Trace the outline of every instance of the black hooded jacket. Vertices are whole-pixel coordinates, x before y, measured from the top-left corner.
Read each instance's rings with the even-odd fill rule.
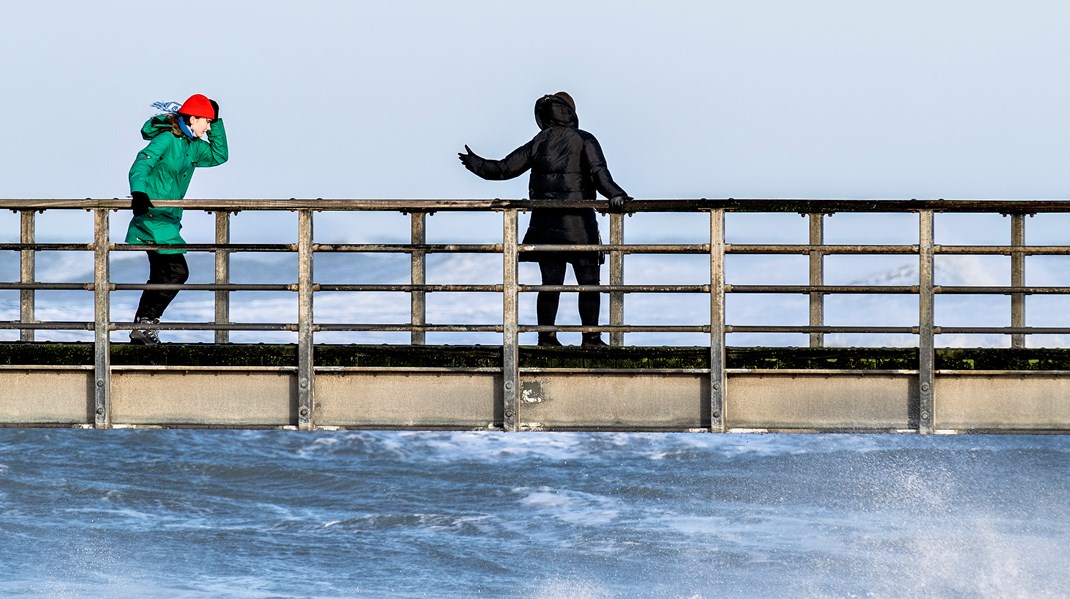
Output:
[[[541,131],[530,141],[501,160],[474,159],[470,168],[476,175],[489,180],[503,180],[515,178],[530,169],[529,197],[534,200],[594,200],[598,192],[607,198],[626,196],[626,192],[613,181],[598,141],[593,135],[578,128],[578,118],[572,107],[559,96],[549,95],[541,98],[535,103],[535,117]],[[571,209],[534,209],[523,244],[598,244],[599,238],[595,211],[591,208]],[[601,260],[598,252],[578,252],[561,257],[571,262],[579,260]],[[540,256],[545,257],[547,253],[522,253],[520,259],[524,261],[538,261]]]

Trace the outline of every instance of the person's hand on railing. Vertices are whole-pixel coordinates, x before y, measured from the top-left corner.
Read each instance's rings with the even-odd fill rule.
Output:
[[[465,147],[466,153],[458,153],[459,159],[465,167],[467,169],[474,172],[476,161],[481,158],[473,152],[466,144]]]
[[[634,199],[625,195],[621,195],[609,199],[609,212],[615,214],[620,214],[626,212],[626,203]]]
[[[150,208],[154,208],[147,194],[143,192],[131,192],[131,205],[134,215],[138,216],[146,214]]]

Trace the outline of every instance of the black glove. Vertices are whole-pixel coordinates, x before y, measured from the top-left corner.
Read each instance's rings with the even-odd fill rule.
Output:
[[[132,192],[131,195],[132,198],[131,205],[134,215],[138,216],[146,214],[153,206],[147,194],[143,192]]]
[[[609,212],[611,213],[620,214],[626,212],[626,202],[634,199],[625,195],[621,195],[610,199],[609,202]]]
[[[465,144],[465,149],[467,153],[458,153],[458,157],[465,167],[467,169],[474,172],[475,166],[480,157],[472,152],[472,150]]]
[[[216,117],[211,120],[213,123],[219,119],[219,105],[215,100],[209,99],[209,101],[213,108]]]

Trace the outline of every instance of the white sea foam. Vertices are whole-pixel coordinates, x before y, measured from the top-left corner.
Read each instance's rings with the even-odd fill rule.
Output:
[[[418,460],[496,462],[505,458],[563,460],[581,458],[585,451],[582,438],[577,435],[560,434],[542,435],[521,435],[511,436],[482,431],[405,432],[398,435],[408,456]]]
[[[520,495],[520,504],[537,510],[556,519],[573,524],[588,526],[599,526],[608,524],[616,520],[620,514],[620,507],[617,501],[609,497],[543,486],[536,488],[524,487],[513,489],[514,493]]]
[[[556,578],[550,580],[538,581],[533,584],[533,588],[523,593],[522,597],[529,599],[611,599],[618,596],[603,584],[596,581],[566,578],[562,579]]]

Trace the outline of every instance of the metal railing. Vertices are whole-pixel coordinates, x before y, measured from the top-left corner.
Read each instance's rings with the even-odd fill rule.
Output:
[[[0,283],[0,289],[20,290],[20,320],[0,322],[0,329],[19,329],[21,341],[35,341],[35,330],[92,330],[94,335],[98,425],[105,425],[110,381],[110,332],[135,328],[133,324],[111,319],[111,292],[152,289],[206,290],[215,292],[215,316],[213,322],[189,323],[173,322],[137,328],[214,331],[216,343],[229,343],[231,331],[289,331],[297,333],[299,427],[310,428],[314,382],[313,339],[317,331],[408,331],[412,344],[425,344],[427,332],[486,332],[502,334],[506,429],[516,429],[513,417],[519,396],[519,333],[544,331],[609,332],[611,345],[622,345],[627,332],[709,334],[711,430],[723,430],[722,407],[726,378],[725,339],[731,333],[806,333],[811,347],[823,346],[825,334],[840,333],[917,335],[919,351],[920,431],[927,432],[931,426],[935,335],[956,333],[1010,335],[1012,347],[1024,347],[1026,334],[1070,334],[1070,327],[1026,327],[1025,298],[1030,295],[1070,293],[1070,287],[1025,286],[1025,257],[1037,255],[1070,255],[1070,245],[1030,246],[1025,243],[1025,216],[1040,213],[1070,213],[1070,201],[653,200],[635,200],[628,205],[631,213],[692,213],[709,219],[709,242],[624,244],[625,215],[611,213],[608,245],[526,246],[518,243],[518,213],[537,207],[606,207],[604,202],[565,203],[517,200],[185,200],[172,205],[215,213],[215,243],[166,247],[215,253],[215,282],[211,284],[157,285],[110,282],[109,267],[112,252],[142,251],[165,247],[111,243],[108,230],[111,212],[128,207],[128,200],[0,200],[0,207],[20,214],[20,242],[0,244],[0,250],[20,252],[20,282]],[[392,211],[409,215],[411,239],[409,244],[357,244],[315,243],[313,233],[314,213],[334,211]],[[610,294],[608,325],[543,327],[519,322],[518,294],[541,291],[598,291]],[[605,251],[609,258],[609,283],[601,286],[520,284],[517,261],[520,252],[561,251]],[[826,326],[823,300],[834,294],[905,294],[919,297],[918,324],[909,326]],[[410,294],[410,323],[316,323],[313,307],[316,292],[398,292]],[[919,243],[903,245],[838,245],[824,243],[825,217],[838,213],[917,213]],[[313,256],[330,253],[398,253],[410,255],[410,283],[325,284],[313,280]],[[880,255],[884,254],[917,256],[919,279],[916,285],[825,285],[824,257],[835,255]],[[710,316],[706,325],[646,325],[624,323],[625,296],[645,293],[700,294],[709,296]],[[725,322],[725,297],[730,294],[803,294],[809,298],[809,323],[801,326],[735,325]],[[727,244],[724,215],[736,213],[797,213],[810,219],[807,244]],[[709,259],[709,282],[686,285],[624,284],[624,257],[631,254],[704,255]],[[810,276],[806,285],[744,285],[725,282],[726,255],[807,255]],[[1010,295],[1010,327],[940,327],[934,323],[934,297],[941,294]],[[941,246],[934,241],[934,218],[937,213],[993,213],[1010,217],[1010,245]],[[429,244],[426,238],[427,216],[439,212],[488,212],[502,213],[502,243],[464,244]],[[1003,255],[1011,258],[1010,286],[941,286],[934,283],[934,260],[936,255]],[[428,323],[426,316],[426,294],[438,292],[486,292],[502,294],[502,321],[482,324]],[[426,272],[428,254],[485,253],[502,255],[502,284],[427,284]],[[289,211],[297,213],[297,243],[231,244],[231,216],[239,211]],[[230,282],[230,257],[236,252],[288,252],[297,254],[297,282],[278,284],[238,284]],[[297,293],[298,305],[294,321],[269,323],[232,322],[229,294],[240,291],[283,291]],[[92,243],[36,243],[35,216],[39,211],[83,209],[94,214],[94,234]],[[39,321],[34,310],[37,290],[92,290],[94,298],[94,322]],[[34,257],[41,251],[86,251],[94,253],[94,281],[82,283],[37,282]]]

